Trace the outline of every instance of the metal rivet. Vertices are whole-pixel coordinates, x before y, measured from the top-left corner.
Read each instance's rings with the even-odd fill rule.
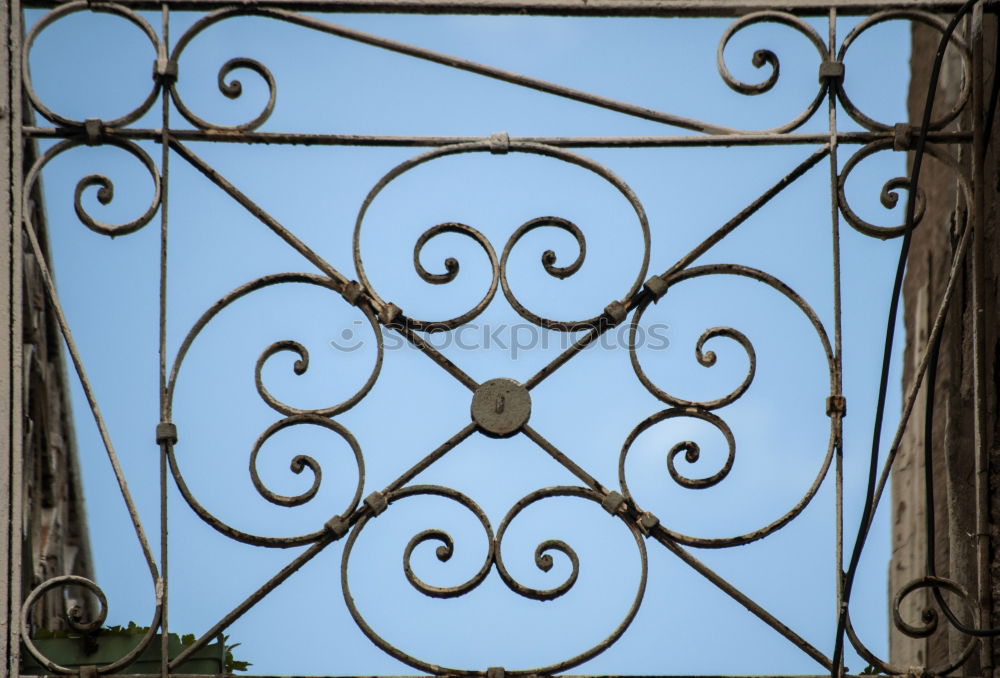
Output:
[[[506,378],[496,378],[481,384],[473,395],[471,406],[471,417],[484,434],[491,437],[508,437],[517,433],[529,419],[531,412],[531,397],[526,388],[517,381]]]

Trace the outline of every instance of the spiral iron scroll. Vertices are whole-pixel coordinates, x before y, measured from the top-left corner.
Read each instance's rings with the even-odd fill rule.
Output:
[[[893,141],[888,139],[873,142],[862,147],[850,157],[838,176],[837,191],[838,202],[841,213],[851,226],[861,233],[875,238],[889,239],[901,236],[905,230],[905,225],[889,227],[875,225],[861,218],[851,207],[846,196],[846,183],[853,170],[865,159],[877,153],[893,149]],[[951,155],[936,145],[930,144],[925,147],[925,153],[951,170],[966,204],[971,204],[972,195],[969,181],[962,169]],[[900,177],[886,181],[880,194],[880,203],[889,210],[897,206],[899,200],[898,190],[912,190],[908,179]],[[923,219],[925,208],[925,198],[922,190],[918,185],[917,189],[914,219],[914,227],[918,226]]]
[[[876,25],[893,20],[907,20],[925,25],[943,33],[947,23],[942,17],[924,11],[901,9],[894,9],[873,14],[865,18],[854,27],[841,43],[838,59],[842,64],[851,46],[867,31]],[[948,111],[931,121],[930,130],[939,130],[955,119],[967,105],[971,91],[970,78],[971,70],[971,51],[967,44],[958,35],[953,35],[949,43],[958,50],[964,71],[960,91],[954,104]],[[849,97],[845,87],[838,87],[837,92],[838,99],[850,117],[867,129],[874,131],[892,131],[893,125],[878,121],[865,114]]]
[[[263,445],[279,431],[296,426],[316,426],[331,431],[347,443],[351,450],[358,470],[358,476],[353,496],[339,515],[349,516],[359,505],[365,477],[363,455],[357,440],[345,426],[329,418],[352,408],[370,392],[381,370],[383,347],[381,329],[371,310],[366,307],[361,310],[375,333],[377,345],[377,355],[373,369],[367,380],[356,393],[339,404],[319,409],[305,410],[292,407],[276,399],[263,384],[262,367],[268,359],[280,352],[291,352],[299,356],[292,369],[298,375],[305,374],[309,365],[309,354],[305,347],[291,339],[273,343],[262,352],[256,363],[255,376],[258,392],[264,402],[286,417],[270,425],[257,440],[250,453],[249,466],[250,479],[258,494],[270,503],[285,507],[299,506],[313,500],[322,482],[322,470],[318,461],[310,455],[298,455],[290,462],[290,470],[298,475],[308,468],[314,480],[306,491],[295,496],[279,495],[268,488],[258,474],[257,459]],[[189,331],[179,349],[167,384],[165,416],[170,420],[177,381],[186,356],[203,329],[220,313],[236,301],[261,289],[284,284],[309,284],[341,294],[343,286],[336,281],[320,275],[301,273],[284,273],[265,276],[235,289],[220,299],[202,315]],[[252,534],[233,527],[216,516],[198,501],[183,478],[173,444],[167,446],[167,455],[172,475],[185,501],[200,518],[214,529],[234,540],[260,546],[286,548],[316,542],[326,533],[323,526],[312,532],[290,537],[271,537]]]
[[[535,564],[541,571],[548,572],[554,563],[549,551],[557,551],[570,560],[572,569],[568,578],[558,586],[545,590],[531,588],[519,583],[506,569],[502,556],[502,541],[510,524],[522,510],[535,503],[552,497],[577,497],[601,504],[604,496],[584,487],[550,487],[532,492],[514,505],[504,518],[495,537],[487,516],[473,500],[454,489],[431,485],[414,485],[387,493],[386,499],[390,508],[395,502],[416,496],[437,496],[453,501],[472,513],[482,526],[487,538],[487,553],[481,568],[466,581],[451,587],[437,587],[427,584],[414,573],[411,563],[412,552],[421,544],[432,541],[440,542],[435,554],[441,562],[449,561],[456,548],[452,537],[442,530],[430,529],[422,531],[409,540],[403,554],[403,567],[406,578],[415,589],[430,597],[447,598],[468,594],[483,582],[494,564],[503,582],[518,595],[541,601],[553,600],[570,590],[576,582],[580,564],[575,551],[563,541],[550,539],[539,544],[535,551]],[[341,566],[341,584],[345,602],[356,624],[371,641],[386,653],[416,669],[438,675],[482,675],[482,671],[435,665],[412,656],[382,638],[368,623],[358,608],[350,588],[348,570],[356,540],[373,518],[367,513],[359,521],[345,543]],[[634,539],[639,553],[641,569],[636,595],[624,618],[606,638],[596,645],[568,659],[543,667],[504,671],[511,675],[550,674],[567,670],[592,658],[617,641],[633,621],[644,596],[648,567],[643,535],[632,521],[622,520]]]
[[[31,611],[40,598],[51,591],[70,586],[76,586],[86,589],[96,597],[100,605],[99,613],[93,620],[84,621],[70,611],[65,612],[64,619],[71,630],[84,636],[97,636],[108,614],[108,602],[104,593],[96,583],[84,577],[73,575],[64,575],[52,578],[35,587],[28,595],[21,607],[20,624],[21,641],[31,656],[49,672],[66,675],[79,675],[79,669],[62,666],[43,654],[31,637]],[[134,648],[118,659],[109,664],[96,667],[99,675],[117,673],[134,663],[150,644],[157,633],[162,613],[163,599],[163,583],[161,579],[155,578],[155,607],[153,617],[147,630]]]
[[[277,99],[277,85],[274,77],[268,68],[258,61],[247,57],[236,57],[225,62],[218,71],[217,80],[217,88],[226,98],[234,100],[242,96],[243,90],[241,81],[230,77],[238,68],[251,71],[261,78],[267,86],[268,100],[263,109],[252,119],[244,123],[236,125],[220,125],[209,122],[196,115],[184,102],[178,90],[176,82],[170,82],[170,96],[181,115],[190,123],[203,130],[248,132],[258,129],[272,115]],[[178,70],[181,55],[193,39],[210,26],[230,17],[250,15],[257,12],[244,8],[226,8],[208,14],[197,21],[185,31],[176,44],[169,60]]]
[[[56,156],[83,145],[106,144],[124,151],[141,163],[153,185],[153,201],[138,217],[122,224],[105,224],[83,208],[84,195],[95,189],[97,201],[107,206],[115,197],[115,187],[105,175],[91,174],[77,182],[73,204],[80,222],[95,232],[112,237],[133,233],[148,224],[161,205],[161,178],[155,163],[139,145],[113,133],[146,115],[164,90],[182,117],[200,131],[242,133],[257,130],[269,119],[277,104],[277,81],[266,65],[245,56],[228,59],[217,72],[217,89],[228,100],[243,96],[239,72],[250,72],[267,86],[267,102],[252,119],[237,125],[220,125],[206,120],[187,107],[176,84],[181,57],[194,39],[216,23],[238,16],[261,16],[318,28],[308,17],[279,9],[253,6],[228,7],[206,14],[184,31],[171,52],[144,18],[123,5],[97,0],[77,0],[55,8],[34,25],[26,37],[21,66],[26,97],[42,116],[71,134],[51,147],[31,166],[25,181],[24,206],[43,169]],[[315,499],[323,481],[322,467],[314,456],[299,453],[288,463],[291,473],[312,475],[308,489],[292,497],[275,493],[258,473],[257,460],[273,436],[294,426],[319,426],[349,446],[359,474],[353,494],[336,517],[348,525],[341,569],[343,599],[358,626],[381,650],[414,668],[436,674],[479,675],[482,671],[436,666],[405,653],[384,640],[369,626],[352,598],[347,570],[355,542],[377,514],[361,503],[365,475],[362,449],[350,431],[332,418],[351,409],[369,394],[380,374],[383,355],[381,310],[387,306],[365,274],[360,239],[365,215],[382,190],[395,179],[426,162],[463,153],[532,154],[574,164],[608,181],[629,203],[640,227],[644,247],[636,276],[617,297],[626,311],[634,311],[629,334],[630,360],[639,382],[667,408],[649,415],[630,432],[619,455],[619,483],[629,511],[643,513],[627,484],[625,460],[637,436],[663,421],[684,417],[702,420],[723,435],[727,450],[723,463],[694,477],[680,463],[696,466],[702,457],[698,441],[681,440],[665,451],[665,472],[677,485],[690,490],[705,490],[726,481],[737,459],[737,438],[719,412],[745,395],[752,386],[757,370],[756,352],[750,338],[733,327],[706,328],[694,345],[694,358],[702,367],[713,368],[718,360],[710,347],[720,340],[735,341],[748,357],[748,372],[730,392],[712,400],[686,400],[654,382],[644,371],[636,353],[636,331],[653,298],[643,290],[650,258],[650,228],[642,203],[619,176],[587,157],[552,146],[495,135],[488,140],[453,144],[423,153],[391,169],[371,189],[359,209],[353,233],[355,266],[359,280],[356,306],[365,317],[378,343],[373,371],[359,390],[342,402],[315,409],[297,408],[279,399],[265,386],[264,369],[270,359],[282,353],[295,356],[292,372],[300,376],[310,369],[308,347],[290,338],[263,348],[253,370],[260,399],[282,417],[265,427],[249,452],[248,477],[261,499],[281,507],[301,506]],[[149,38],[155,57],[154,85],[135,109],[110,121],[77,120],[50,110],[35,91],[29,67],[30,53],[39,34],[54,22],[82,10],[103,13],[126,20]],[[484,530],[488,548],[483,563],[468,579],[453,586],[433,586],[419,576],[411,563],[415,552],[435,543],[439,561],[451,560],[457,546],[451,535],[436,528],[416,533],[402,550],[403,574],[413,589],[433,598],[454,598],[478,589],[495,565],[498,577],[516,595],[540,601],[555,601],[576,586],[582,564],[573,546],[559,539],[544,539],[534,550],[534,566],[548,573],[557,559],[568,561],[570,571],[564,580],[546,589],[526,586],[509,573],[503,558],[503,540],[512,522],[528,507],[551,497],[576,497],[604,505],[607,496],[583,487],[552,487],[531,492],[508,511],[495,534],[486,513],[470,498],[454,489],[429,485],[408,485],[385,492],[387,506],[420,494],[446,498],[472,513]],[[550,319],[527,308],[511,289],[506,268],[510,254],[525,235],[541,227],[559,230],[573,238],[576,255],[562,261],[553,250],[542,251],[539,262],[548,275],[561,280],[575,275],[587,262],[587,240],[579,225],[558,216],[540,216],[517,226],[500,251],[474,226],[456,222],[439,223],[425,230],[413,245],[413,266],[420,279],[433,286],[455,283],[462,265],[454,256],[427,267],[421,256],[430,240],[449,233],[473,240],[489,261],[489,282],[481,299],[472,308],[452,318],[436,321],[404,317],[405,330],[450,331],[472,321],[488,307],[499,289],[521,317],[540,327],[565,332],[602,329],[607,321],[604,298],[589,319]],[[834,61],[829,47],[808,23],[790,13],[775,11],[754,12],[735,21],[724,31],[717,48],[718,71],[726,86],[743,95],[764,95],[779,82],[779,55],[768,49],[755,50],[751,64],[769,70],[759,83],[744,82],[731,74],[724,53],[736,34],[757,23],[776,23],[800,32],[816,49],[821,63],[843,64],[851,46],[870,28],[889,20],[909,20],[942,30],[944,21],[922,11],[890,10],[865,18],[846,36]],[[282,273],[262,277],[231,291],[204,312],[185,337],[168,378],[165,419],[170,420],[175,388],[186,355],[207,324],[238,299],[267,287],[291,283],[319,286],[347,298],[346,283],[329,277],[303,273]],[[284,548],[332,540],[330,523],[304,534],[279,537],[256,536],[225,523],[203,506],[187,487],[171,441],[164,446],[170,471],[186,502],[203,521],[231,539],[260,546]],[[774,533],[801,513],[816,494],[832,460],[838,427],[831,421],[830,441],[816,478],[796,504],[773,522],[747,534],[711,539],[677,533],[664,522],[655,527],[656,535],[690,546],[716,549],[749,543]],[[828,364],[833,393],[836,367],[829,339],[815,311],[782,281],[762,271],[732,264],[685,268],[662,279],[667,287],[706,275],[736,275],[761,282],[787,297],[808,319],[818,334]],[[90,590],[102,604],[97,620],[84,621],[68,615],[68,626],[84,635],[94,632],[107,616],[107,599],[95,583],[80,577],[56,577],[32,590],[22,609],[21,630],[26,649],[50,671],[67,674],[75,672],[46,659],[28,637],[31,607],[46,593],[69,585]],[[548,666],[507,672],[515,675],[559,673],[587,661],[617,641],[633,621],[645,592],[647,561],[643,534],[631,513],[617,514],[635,540],[642,565],[636,595],[624,618],[605,640],[573,657]],[[814,116],[831,90],[850,117],[871,132],[888,133],[892,127],[867,115],[849,98],[842,79],[821,77],[815,96],[802,112],[775,128],[752,133],[779,134],[796,130]],[[895,238],[903,227],[878,227],[857,216],[848,203],[843,186],[859,162],[894,145],[887,136],[865,145],[849,159],[838,177],[837,198],[842,215],[857,230],[872,237]],[[920,626],[901,618],[901,600],[921,589],[936,588],[959,595],[972,610],[967,592],[951,580],[927,576],[906,585],[893,602],[894,624],[907,635],[919,638],[935,631],[937,618],[930,610]],[[97,671],[112,674],[130,665],[149,644],[160,622],[163,583],[154,575],[157,607],[150,628],[134,651]],[[931,123],[939,131],[963,111],[971,94],[967,78],[954,105]],[[885,672],[906,672],[871,655],[848,624],[847,634],[861,655]],[[910,188],[903,179],[892,179],[881,190],[882,205],[891,209],[898,201],[897,190]],[[967,200],[971,189],[954,160],[932,145],[927,152],[955,170]],[[972,639],[956,661],[932,670],[943,675],[961,664],[972,654]],[[970,70],[970,49],[959,39],[953,39],[967,74]],[[917,222],[923,213],[923,197],[917,193]]]
[[[760,23],[774,23],[787,26],[797,31],[807,38],[817,50],[820,60],[826,59],[827,46],[813,28],[804,20],[790,13],[775,11],[763,11],[748,14],[736,21],[727,28],[720,39],[717,50],[717,67],[720,75],[727,86],[738,93],[751,96],[763,94],[771,90],[778,82],[780,75],[780,59],[774,52],[768,49],[759,49],[754,52],[751,63],[757,68],[770,67],[770,74],[760,83],[747,83],[733,76],[726,63],[725,54],[726,48],[735,35],[750,26]],[[767,133],[783,133],[790,132],[800,127],[816,113],[825,98],[828,86],[825,81],[821,81],[817,93],[805,109],[791,120],[774,128],[753,132],[762,134]]]
[[[58,125],[73,128],[84,128],[86,121],[72,119],[58,114],[45,105],[34,89],[30,68],[30,55],[35,42],[39,34],[56,21],[74,13],[90,11],[118,16],[128,21],[140,29],[154,47],[154,59],[165,59],[165,49],[157,34],[147,21],[131,9],[117,3],[85,0],[79,0],[60,5],[43,16],[32,28],[25,38],[21,67],[23,83],[26,95],[34,108],[47,119]],[[127,114],[108,121],[102,121],[104,126],[111,128],[122,127],[136,121],[152,108],[159,92],[159,84],[155,83],[141,104]]]
[[[509,287],[506,262],[514,246],[527,233],[540,227],[553,227],[572,234],[580,251],[573,262],[566,266],[556,266],[556,253],[547,249],[541,256],[541,264],[549,275],[562,279],[573,275],[584,264],[586,241],[579,227],[565,219],[552,216],[533,219],[522,225],[509,238],[498,263],[493,247],[482,234],[471,226],[455,223],[439,224],[425,231],[418,239],[414,248],[414,268],[423,280],[436,285],[450,283],[456,279],[461,264],[454,258],[445,259],[445,273],[429,273],[420,262],[420,253],[425,244],[435,236],[449,232],[472,238],[486,253],[491,264],[491,282],[482,299],[471,309],[451,319],[429,321],[413,318],[406,319],[412,329],[426,331],[442,331],[454,329],[473,320],[487,308],[496,293],[498,281],[507,299],[521,317],[538,326],[567,332],[593,328],[602,323],[601,313],[587,319],[563,321],[544,317],[531,311],[519,301]],[[614,173],[589,158],[563,149],[536,143],[490,139],[486,141],[455,144],[432,150],[399,164],[382,177],[365,197],[357,217],[354,232],[354,260],[358,278],[364,289],[380,307],[387,303],[377,292],[365,272],[361,244],[361,237],[365,216],[378,195],[394,180],[418,166],[443,157],[468,153],[521,153],[549,157],[576,165],[599,176],[611,184],[627,199],[638,219],[643,239],[643,253],[636,277],[621,299],[627,299],[635,295],[644,281],[648,269],[650,240],[649,226],[645,211],[632,189]],[[602,299],[599,306],[602,310],[608,301]]]
[[[920,623],[915,624],[904,619],[900,610],[903,600],[921,590],[935,590],[949,592],[959,597],[969,619],[975,619],[976,604],[966,589],[951,579],[935,576],[925,576],[910,581],[897,592],[892,600],[891,611],[893,625],[906,636],[913,638],[924,638],[933,634],[939,628],[937,611],[931,606],[922,611]],[[846,633],[849,640],[859,655],[882,673],[899,675],[911,671],[910,667],[894,664],[875,655],[859,638],[848,617]],[[971,657],[976,645],[976,637],[969,636],[961,649],[940,666],[927,667],[923,670],[929,675],[947,675],[961,666]]]
[[[680,486],[694,490],[710,488],[726,478],[736,458],[736,439],[724,420],[712,412],[733,402],[744,394],[750,386],[756,371],[755,351],[747,336],[732,328],[718,327],[705,330],[695,345],[695,357],[703,367],[713,367],[716,363],[715,353],[704,351],[706,342],[719,336],[738,342],[747,354],[749,361],[748,373],[736,389],[722,398],[706,401],[687,401],[671,395],[656,385],[642,369],[636,351],[636,334],[639,323],[650,302],[646,300],[637,307],[629,332],[629,347],[632,364],[637,376],[650,393],[672,407],[652,415],[638,424],[625,440],[619,458],[619,481],[625,498],[639,506],[629,488],[625,468],[626,459],[633,443],[642,432],[663,421],[679,417],[691,417],[707,422],[721,432],[728,446],[727,458],[719,470],[700,478],[691,478],[677,471],[676,459],[682,452],[690,465],[700,461],[700,447],[696,441],[680,441],[667,452],[666,462],[668,474]],[[818,316],[805,300],[779,279],[765,272],[745,266],[730,264],[715,264],[684,269],[668,279],[668,285],[673,286],[688,280],[710,275],[733,275],[759,281],[780,293],[797,307],[807,318],[817,334],[827,362],[831,391],[835,388],[836,364],[828,336]],[[723,548],[745,544],[765,538],[785,525],[801,513],[816,494],[830,466],[834,452],[837,432],[836,424],[831,420],[830,435],[825,455],[816,476],[802,498],[784,514],[767,525],[748,533],[721,538],[703,538],[680,533],[663,524],[660,528],[678,543],[703,548]]]

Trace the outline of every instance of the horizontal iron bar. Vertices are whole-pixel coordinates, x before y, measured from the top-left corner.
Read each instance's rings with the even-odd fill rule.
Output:
[[[678,675],[626,674],[622,675],[604,674],[595,675],[573,674],[556,674],[556,678],[829,678],[829,674],[805,674],[789,675],[773,674],[755,675],[743,674],[730,676],[720,675]],[[240,674],[238,678],[414,678],[425,674],[355,676],[288,674]],[[133,674],[121,673],[115,674],[115,678],[149,678],[149,674]],[[185,673],[184,678],[219,678],[217,674],[190,674]],[[21,678],[47,678],[47,676],[36,676],[28,674],[21,674]],[[844,674],[844,678],[865,678],[860,674]],[[898,676],[885,675],[879,678],[907,678],[907,674],[902,674]],[[977,676],[972,676],[968,678],[982,678]]]
[[[803,15],[826,16],[833,7],[841,14],[861,15],[894,8],[920,9],[930,11],[954,11],[962,5],[961,0],[895,0],[890,3],[871,0],[736,0],[721,2],[717,0],[269,0],[265,2],[258,0],[119,0],[119,4],[138,9],[158,9],[164,5],[172,10],[205,10],[236,6],[270,6],[305,11],[367,13],[452,14],[517,14],[521,15],[621,17],[733,17],[756,11],[769,10],[784,10]],[[21,4],[27,8],[51,8],[59,4],[60,0],[26,0]]]
[[[605,147],[610,148],[661,147],[718,147],[770,145],[812,145],[826,143],[831,139],[829,133],[795,133],[789,134],[680,135],[676,136],[606,136],[584,137],[510,137],[510,141],[536,143],[565,148]],[[170,130],[169,135],[176,140],[193,142],[208,141],[230,143],[296,145],[417,147],[435,147],[488,140],[490,137],[364,135],[184,130]],[[161,141],[161,129],[126,128],[106,131],[106,136],[138,140]],[[22,132],[28,138],[68,138],[82,134],[80,130],[71,128],[25,127]],[[892,132],[849,132],[837,134],[839,144],[866,144],[874,141],[893,138]],[[972,133],[967,132],[934,132],[928,135],[928,141],[939,143],[971,143]]]

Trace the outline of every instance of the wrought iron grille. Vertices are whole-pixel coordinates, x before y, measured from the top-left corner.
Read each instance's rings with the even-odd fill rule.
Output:
[[[12,673],[21,671],[16,649],[50,673],[89,676],[127,672],[149,646],[160,644],[163,675],[177,671],[308,563],[338,545],[343,602],[360,631],[387,655],[426,674],[502,676],[565,673],[602,653],[621,639],[641,608],[651,572],[647,549],[664,549],[832,673],[843,671],[841,655],[821,650],[704,562],[695,549],[730,549],[770,538],[799,518],[826,485],[833,494],[835,572],[845,570],[843,421],[847,411],[842,366],[841,223],[870,238],[891,240],[904,234],[904,226],[881,226],[864,219],[848,202],[847,180],[863,160],[886,151],[912,151],[921,130],[902,120],[880,120],[853,101],[845,84],[845,59],[865,33],[888,21],[918,22],[943,32],[958,3],[921,0],[886,2],[791,0],[778,9],[758,0],[722,3],[693,0],[364,0],[276,0],[236,3],[215,0],[77,0],[62,4],[32,3],[45,11],[20,38],[21,3],[9,2],[10,91],[24,93],[24,111],[11,107],[8,121],[16,168],[23,149],[41,141],[43,150],[12,177],[13,253],[25,248],[39,263],[44,284],[111,463],[153,583],[155,603],[148,629],[134,648],[111,662],[78,668],[59,664],[32,638],[32,609],[43,596],[85,590],[98,602],[91,619],[68,611],[67,625],[84,636],[95,633],[106,619],[108,603],[98,584],[76,576],[55,577],[15,596],[21,613],[11,626]],[[642,435],[666,421],[692,420],[721,436],[724,451],[711,472],[696,471],[705,451],[692,439],[668,446],[665,472],[676,486],[694,492],[722,485],[737,461],[737,438],[724,415],[758,379],[758,350],[747,334],[733,327],[711,327],[697,336],[693,354],[701,368],[716,365],[719,340],[732,340],[746,356],[747,374],[722,397],[684,399],[646,366],[641,346],[654,306],[691,281],[716,278],[756,282],[778,294],[810,331],[822,365],[824,400],[813,404],[829,418],[828,440],[804,492],[778,515],[750,529],[714,536],[689,533],[644,503],[629,472],[630,452]],[[585,649],[546,663],[524,667],[441,665],[387,640],[354,600],[348,562],[367,528],[421,495],[442,498],[467,510],[486,536],[481,565],[460,584],[428,583],[413,563],[423,544],[436,543],[437,560],[448,562],[457,551],[456,540],[441,528],[424,529],[408,539],[402,554],[404,577],[419,594],[439,600],[466,596],[494,576],[514,595],[537,601],[555,601],[573,588],[585,567],[571,543],[547,537],[534,547],[534,565],[542,572],[563,566],[563,580],[554,586],[530,586],[504,562],[504,537],[519,516],[551,497],[578,498],[609,514],[638,553],[637,584],[609,635]],[[301,426],[331,432],[351,452],[356,480],[346,504],[293,537],[247,532],[213,510],[183,469],[184,430],[175,418],[186,359],[220,316],[258,292],[290,284],[331,292],[373,339],[372,367],[358,389],[338,404],[314,408],[294,406],[268,385],[272,359],[294,357],[293,373],[304,376],[316,356],[293,338],[269,343],[255,360],[256,395],[279,417],[260,433],[249,456],[249,476],[258,496],[281,508],[308,505],[321,489],[322,466],[312,455],[295,455],[290,469],[313,477],[305,491],[283,495],[262,478],[257,461],[270,439]],[[238,125],[213,124],[184,98],[185,51],[210,29],[242,17],[258,17],[661,125],[672,134],[617,136],[397,136],[263,130],[279,102],[279,81],[262,62],[241,56],[227,60],[218,73],[218,88],[227,98],[240,99],[243,89],[234,72],[250,71],[265,83],[266,102],[258,114]],[[775,24],[804,38],[815,51],[816,89],[804,111],[769,129],[741,129],[641,106],[336,24],[330,12],[590,16],[725,17],[730,21],[717,47],[718,72],[726,86],[743,96],[768,93],[779,81],[779,56],[766,48],[753,53],[753,65],[766,71],[763,80],[748,83],[730,72],[725,48],[749,26]],[[594,251],[578,222],[561,216],[539,216],[523,222],[500,243],[472,225],[447,219],[423,230],[412,244],[413,267],[423,284],[458,287],[459,259],[444,258],[442,271],[424,266],[433,241],[449,234],[466,239],[489,261],[485,291],[465,310],[444,320],[393,302],[375,279],[377,248],[365,229],[380,199],[418,171],[466,156],[539,158],[581,170],[612,193],[629,216],[623,227],[641,248],[625,284],[606,286],[606,298],[591,311],[569,319],[529,302],[514,276],[517,244],[544,228],[567,235],[578,253],[569,260],[545,249],[540,263],[546,277],[571,280]],[[151,423],[160,452],[161,553],[152,548],[59,301],[32,201],[39,196],[43,168],[79,146],[122,150],[141,164],[152,185],[151,198],[138,218],[110,224],[93,217],[84,197],[94,188],[101,204],[113,201],[114,185],[102,175],[88,175],[76,184],[74,208],[79,221],[98,234],[117,237],[160,226],[158,421]],[[427,149],[387,167],[356,209],[350,271],[339,266],[227,177],[197,144]],[[659,262],[652,253],[657,234],[637,190],[595,155],[606,149],[778,148],[807,148],[805,158],[683,255]],[[168,207],[186,199],[169,190],[177,164],[202,176],[317,271],[274,272],[239,285],[197,314],[173,351],[168,340]],[[114,119],[74,118],[36,92],[31,66],[32,47],[52,28],[82,12],[110,15],[129,22],[155,51],[152,85],[140,106]],[[194,516],[239,544],[299,551],[181,651],[169,653],[166,609],[169,493],[175,487]],[[641,413],[612,454],[618,477],[592,469],[589,460],[550,441],[541,425],[535,389],[616,331],[634,379],[659,403],[657,411]],[[462,411],[465,422],[414,462],[398,463],[389,454],[372,455],[343,422],[346,412],[369,406],[390,340],[417,352],[466,390],[448,406]],[[804,176],[828,166],[829,287],[822,309],[762,267],[702,260]],[[525,439],[574,478],[572,483],[534,488],[505,511],[499,523],[469,492],[419,479],[474,436]],[[568,340],[524,380],[500,374],[484,379],[433,341],[436,336],[452,337],[492,314],[504,298],[513,317],[542,334]],[[972,74],[977,51],[968,37],[953,37],[950,45],[965,76],[957,98],[941,109],[924,136],[929,157],[953,169],[971,209],[976,182],[961,163],[961,149],[972,146],[975,134],[960,119],[982,103]],[[917,395],[904,393],[903,417],[875,489],[874,505],[882,496],[896,449]],[[883,673],[907,673],[869,651],[848,622],[842,633],[862,658]],[[905,634],[927,633],[898,614],[906,595],[936,583],[927,577],[913,582],[894,598],[895,623]],[[843,579],[838,575],[824,616],[834,621],[846,604]],[[892,208],[908,180],[896,178],[883,186],[882,205]],[[927,670],[944,674],[965,662],[975,648],[971,639],[955,662]],[[971,229],[962,227],[955,261],[963,257]],[[589,385],[601,398],[616,397],[597,380]],[[837,34],[843,17],[860,17],[844,35]],[[556,411],[553,415],[572,427],[575,414]],[[368,483],[374,464],[387,483]],[[947,307],[954,286],[949,285],[938,315]],[[948,590],[967,597],[959,585],[946,582]],[[159,127],[136,126],[156,117]],[[21,269],[12,264],[15,290]],[[146,149],[158,143],[159,158]]]

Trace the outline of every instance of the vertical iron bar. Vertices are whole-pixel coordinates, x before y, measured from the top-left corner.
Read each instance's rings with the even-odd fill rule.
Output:
[[[165,423],[168,404],[166,395],[167,381],[166,353],[167,291],[168,211],[169,171],[169,108],[170,102],[168,84],[161,80],[161,149],[160,262],[159,305],[159,383],[160,421]],[[158,440],[160,456],[160,550],[162,591],[161,612],[161,678],[169,678],[169,632],[168,507],[167,456],[167,442]],[[170,18],[168,5],[164,3],[161,10],[163,58],[170,52],[169,35],[169,22]]]
[[[834,337],[833,355],[834,359],[833,396],[843,396],[843,375],[840,246],[838,187],[839,182],[837,105],[837,89],[840,85],[838,81],[830,80],[828,86],[830,140],[829,144],[832,246]],[[843,557],[843,411],[827,412],[832,417],[835,430],[835,553],[835,594],[836,598],[835,617],[845,603],[843,593],[844,578]],[[837,11],[832,7],[829,12],[828,61],[835,61],[837,53],[836,38]],[[841,657],[840,665],[834,668],[838,673],[843,674],[843,661]]]
[[[977,599],[979,611],[978,626],[983,629],[991,628],[992,597],[991,593],[989,517],[989,461],[987,448],[989,417],[986,407],[988,395],[986,389],[989,377],[987,373],[985,299],[985,243],[984,194],[986,189],[985,174],[985,147],[988,142],[984,135],[983,12],[982,3],[977,3],[971,14],[971,36],[973,55],[972,99],[973,151],[973,251],[972,261],[973,329],[973,364],[974,436],[976,510]],[[980,638],[980,669],[984,678],[991,678],[993,671],[993,647],[992,636],[986,635]]]
[[[19,671],[19,618],[21,574],[21,545],[20,528],[22,524],[21,473],[22,458],[21,403],[22,394],[21,373],[21,214],[22,204],[21,110],[20,51],[20,0],[10,0],[0,14],[0,36],[3,42],[0,52],[0,178],[4,186],[0,196],[0,269],[0,313],[6,320],[6,327],[0,338],[1,383],[5,385],[0,406],[0,540],[0,567],[4,579],[0,584],[0,672],[16,678]]]

